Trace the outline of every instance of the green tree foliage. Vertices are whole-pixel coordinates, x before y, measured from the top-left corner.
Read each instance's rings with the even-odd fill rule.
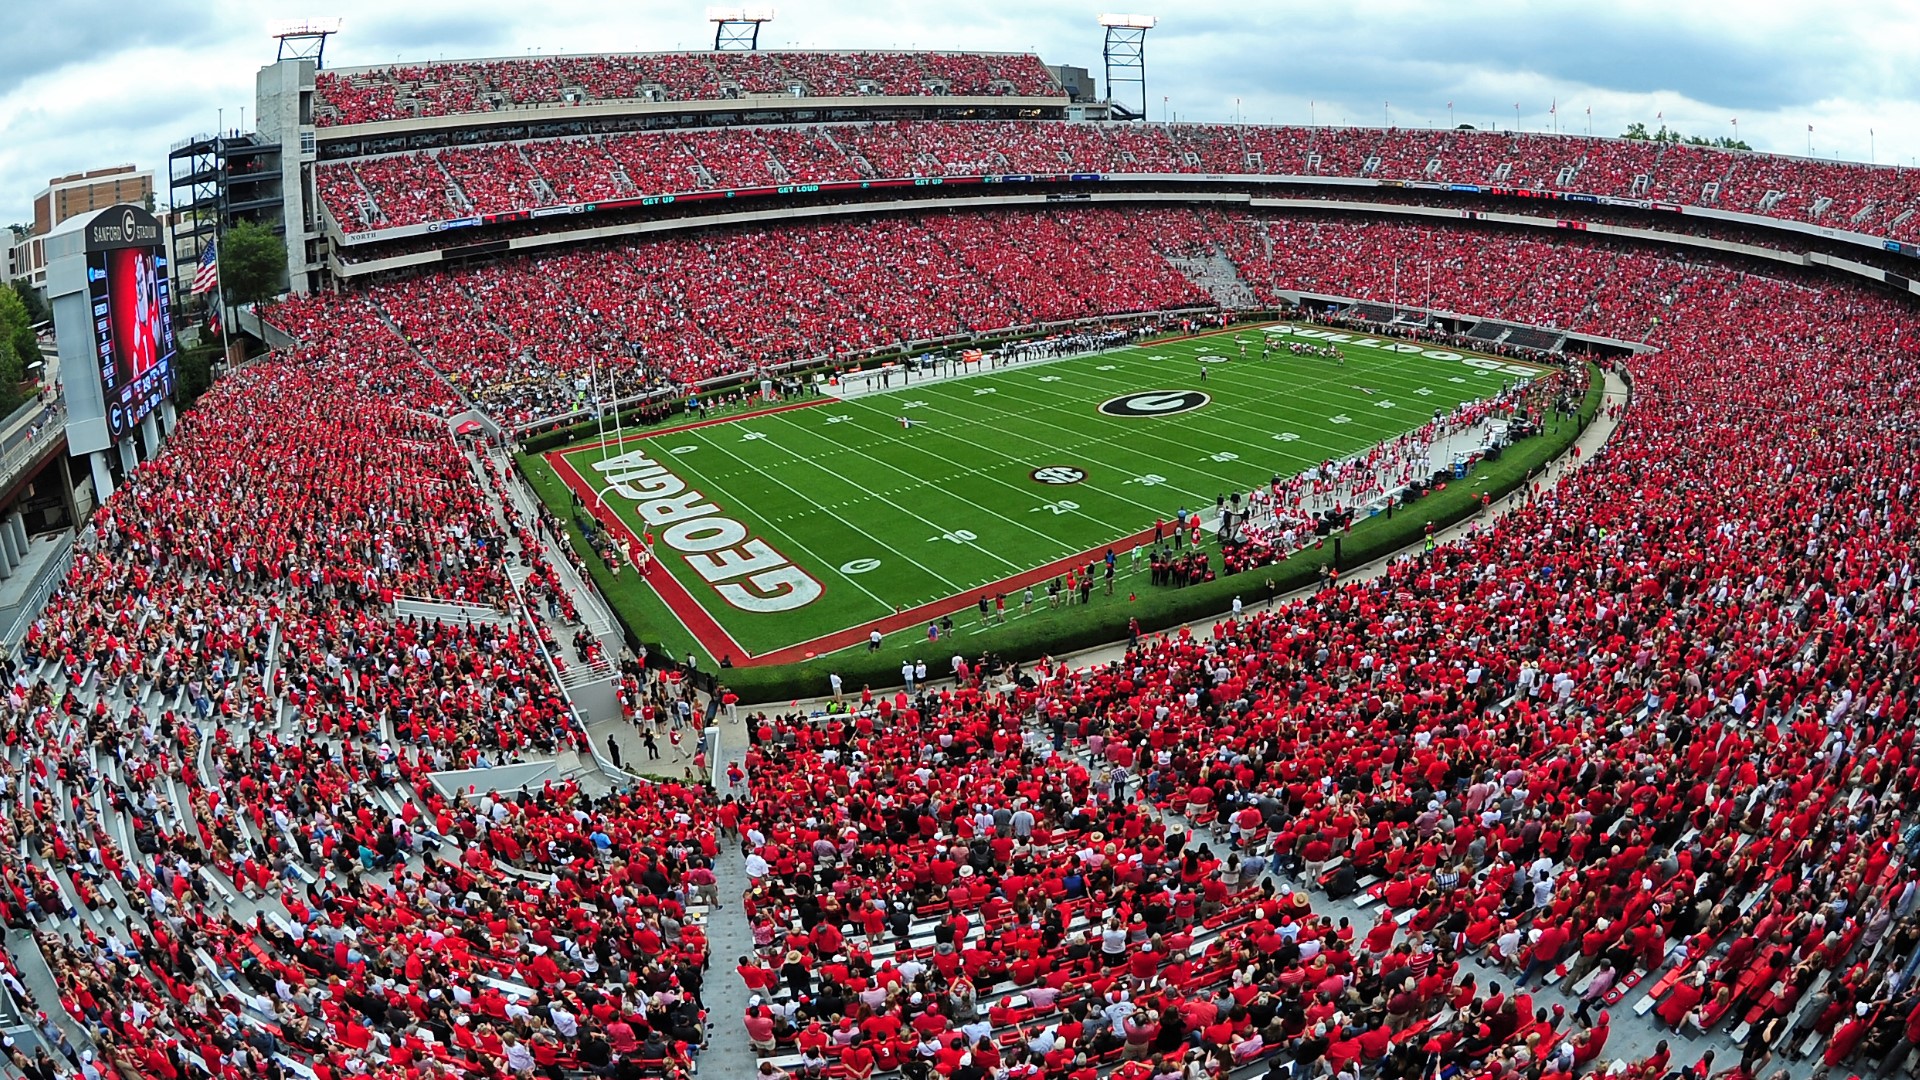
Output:
[[[179,407],[184,408],[190,405],[210,387],[213,379],[212,368],[221,356],[218,341],[208,343],[181,350],[178,356],[178,379],[174,401]]]
[[[0,416],[9,413],[18,406],[22,398],[18,388],[27,366],[39,359],[38,345],[27,306],[13,289],[2,289],[0,293]]]
[[[37,289],[33,288],[26,278],[17,278],[12,283],[13,289],[27,309],[29,318],[35,324],[49,321],[53,318],[50,306]]]
[[[280,292],[284,280],[287,254],[284,241],[267,227],[249,222],[240,222],[227,229],[219,242],[219,264],[221,285],[228,303],[238,305],[262,302]]]
[[[1644,123],[1636,122],[1629,125],[1620,137],[1629,140],[1642,140],[1663,143],[1682,143],[1687,145],[1751,151],[1752,147],[1746,141],[1724,136],[1712,139],[1696,136],[1686,136],[1662,124],[1656,131],[1650,132]]]

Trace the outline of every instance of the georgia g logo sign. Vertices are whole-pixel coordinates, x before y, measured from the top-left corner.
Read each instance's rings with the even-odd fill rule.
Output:
[[[1100,405],[1098,411],[1105,415],[1128,418],[1169,416],[1200,408],[1210,402],[1210,395],[1195,390],[1155,390],[1124,395],[1107,400]]]

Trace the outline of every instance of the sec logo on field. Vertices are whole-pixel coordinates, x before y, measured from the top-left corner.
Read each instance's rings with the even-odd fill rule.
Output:
[[[1086,471],[1077,467],[1054,465],[1035,469],[1030,474],[1030,480],[1049,485],[1062,486],[1080,483],[1086,479],[1087,475]]]
[[[1099,406],[1099,413],[1118,417],[1154,417],[1174,415],[1202,407],[1210,402],[1210,395],[1199,391],[1187,390],[1155,390],[1124,395],[1107,400]]]

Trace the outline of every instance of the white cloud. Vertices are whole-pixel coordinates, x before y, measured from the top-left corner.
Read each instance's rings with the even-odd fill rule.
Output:
[[[1780,2],[1615,0],[1596,10],[1529,0],[1488,0],[1468,6],[1406,0],[1362,0],[1343,7],[1299,10],[1202,0],[1173,7],[1143,6],[1162,18],[1147,45],[1150,110],[1197,120],[1230,120],[1238,98],[1243,117],[1258,121],[1380,124],[1388,100],[1394,124],[1444,125],[1450,99],[1458,122],[1511,127],[1520,101],[1520,127],[1546,131],[1556,99],[1562,130],[1585,131],[1589,106],[1595,134],[1616,134],[1632,121],[1665,122],[1696,135],[1738,134],[1762,150],[1805,154],[1809,123],[1817,155],[1909,164],[1920,151],[1920,79],[1905,52],[1920,35],[1920,5],[1872,0],[1817,6]],[[171,143],[251,111],[254,72],[274,57],[269,22],[320,13],[313,7],[239,2],[116,4],[103,0],[71,0],[37,8],[9,30],[9,72],[0,72],[0,222],[26,220],[32,196],[52,175],[128,160],[163,175]],[[352,0],[326,10],[345,21],[328,54],[336,66],[459,57],[706,47],[712,41],[703,3],[543,5],[487,0],[425,0],[405,6]],[[1049,62],[1085,65],[1100,78],[1099,6],[1040,1],[966,6],[783,2],[762,40],[768,47],[1034,49]]]

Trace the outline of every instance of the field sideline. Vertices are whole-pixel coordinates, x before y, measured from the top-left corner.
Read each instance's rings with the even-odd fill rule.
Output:
[[[1006,593],[1007,619],[1021,619],[1022,591],[1104,554],[1150,540],[1154,523],[1333,458],[1348,456],[1417,427],[1434,413],[1490,394],[1533,368],[1404,343],[1341,344],[1347,362],[1290,355],[1276,330],[1274,359],[1261,361],[1262,329],[1243,327],[1203,337],[1002,368],[839,399],[821,398],[550,451],[542,459],[605,522],[637,539],[653,531],[659,556],[646,578],[686,630],[710,653],[738,665],[793,662],[865,642],[871,628],[890,635],[958,610],[960,631],[978,629],[977,597]],[[1117,592],[1149,587],[1129,575],[1124,557]]]

